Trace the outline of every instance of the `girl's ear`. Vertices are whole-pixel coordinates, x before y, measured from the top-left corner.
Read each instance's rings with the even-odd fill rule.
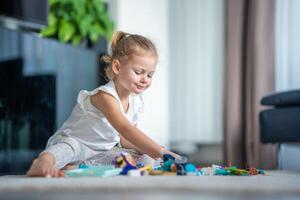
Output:
[[[121,64],[119,60],[118,59],[114,59],[111,66],[112,68],[112,72],[113,70],[114,74],[118,74],[120,71]]]

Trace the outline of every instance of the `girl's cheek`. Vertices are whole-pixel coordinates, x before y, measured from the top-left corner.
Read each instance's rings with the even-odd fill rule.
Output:
[[[130,80],[136,81],[139,80],[139,76],[135,74],[130,74],[130,77],[129,75]]]
[[[135,76],[134,75],[133,73],[127,73],[126,76],[127,74],[127,78],[131,79]]]
[[[136,74],[137,73],[132,73],[132,78],[136,79],[135,80],[139,79],[140,75]]]

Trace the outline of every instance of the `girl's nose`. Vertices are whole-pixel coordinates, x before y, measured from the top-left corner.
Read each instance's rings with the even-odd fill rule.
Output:
[[[141,80],[143,83],[147,82],[148,80],[147,74],[146,76],[143,76]]]

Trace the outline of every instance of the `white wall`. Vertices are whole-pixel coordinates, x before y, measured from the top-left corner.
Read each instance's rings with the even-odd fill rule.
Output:
[[[300,89],[300,48],[300,28],[299,24],[300,18],[300,0],[277,0],[276,5],[276,73],[276,91],[282,91],[294,89]],[[279,152],[279,168],[287,170],[300,170],[300,143],[296,144],[281,144]]]
[[[170,118],[171,122],[171,143],[173,148],[182,152],[189,153],[195,151],[198,144],[213,144],[222,142],[223,129],[222,108],[223,100],[222,96],[223,92],[224,47],[224,0],[190,0],[186,1],[178,0],[172,0],[170,3],[170,34],[171,41],[170,56],[171,73],[170,80],[172,101],[170,102],[172,114]]]
[[[110,1],[109,0],[110,12],[116,23],[116,29],[132,33],[137,33],[145,36],[151,39],[155,44],[158,50],[159,56],[159,61],[152,85],[144,94],[145,104],[146,102],[145,114],[139,126],[145,133],[161,145],[166,146],[168,145],[169,137],[169,111],[168,104],[169,100],[168,87],[169,78],[168,41],[169,34],[168,25],[168,0],[114,0]]]

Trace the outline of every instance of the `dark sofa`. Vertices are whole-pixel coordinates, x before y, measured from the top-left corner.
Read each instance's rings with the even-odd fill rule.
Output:
[[[279,143],[300,142],[300,90],[292,90],[294,91],[281,92],[266,96],[261,100],[261,104],[267,106],[273,106],[269,109],[267,109],[260,112],[259,121],[260,119],[260,131],[261,141],[264,143]]]

